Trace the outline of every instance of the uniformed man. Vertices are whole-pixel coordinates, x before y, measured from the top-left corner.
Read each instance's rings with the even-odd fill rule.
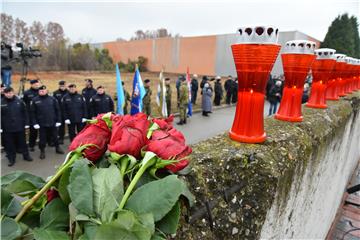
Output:
[[[23,155],[23,159],[26,161],[31,161],[33,160],[29,154],[28,148],[26,143],[25,130],[27,128],[29,128],[29,121],[28,114],[25,103],[19,98],[15,96],[13,88],[8,87],[4,89],[4,96],[1,100],[1,130],[3,138],[3,142],[6,155],[9,161],[8,166],[13,166],[15,163],[16,155],[16,151],[20,150]]]
[[[97,91],[93,88],[93,81],[90,79],[85,79],[86,84],[85,88],[82,91],[82,96],[85,98],[87,110],[88,110],[88,114],[87,118],[91,118],[91,112],[89,111],[91,107],[90,100],[95,94],[96,96]]]
[[[64,80],[60,80],[62,81],[59,81],[59,86],[58,90],[54,91],[53,95],[57,100],[60,105],[61,115],[61,124],[62,124],[58,129],[58,138],[59,144],[63,144],[65,132],[65,125],[64,120],[65,122],[64,114],[61,103],[62,99],[68,92],[67,88],[66,87],[66,83]]]
[[[48,92],[45,85],[44,86],[39,87],[39,95],[33,98],[31,105],[31,116],[34,129],[39,129],[40,140],[39,141],[40,155],[40,159],[45,159],[45,149],[48,138],[53,139],[56,153],[63,154],[63,150],[59,146],[57,135],[57,127],[61,126],[61,118],[60,109],[59,105],[57,101],[54,97],[48,95]]]
[[[166,93],[166,97],[167,113],[169,117],[171,113],[171,105],[172,91],[170,83],[170,78],[165,78]]]
[[[222,77],[218,76],[217,75],[216,80],[214,87],[215,96],[214,99],[214,104],[215,106],[219,106],[221,103],[221,102],[223,95],[223,89],[221,83],[221,78]]]
[[[100,86],[97,87],[97,92],[90,100],[90,105],[91,117],[96,117],[98,114],[110,112],[114,112],[114,103],[110,96],[105,93],[105,91],[104,87],[100,85]]]
[[[128,102],[131,102],[131,97],[128,91],[126,91],[126,89],[124,87],[124,83],[122,80],[122,84],[124,93],[125,101],[123,111],[125,116],[125,114],[128,114]]]
[[[84,127],[84,123],[86,120],[87,112],[85,99],[79,93],[78,95],[77,89],[75,84],[71,84],[68,86],[69,92],[69,93],[64,96],[61,103],[64,112],[64,116],[65,122],[68,126],[68,129],[70,141],[72,141],[75,137],[82,129]]]
[[[38,130],[33,128],[33,126],[30,109],[31,103],[33,98],[37,96],[38,96],[38,88],[40,87],[40,83],[39,80],[35,80],[37,79],[33,80],[30,80],[30,89],[24,92],[23,99],[24,103],[25,102],[28,113],[30,120],[29,125],[30,123],[29,142],[29,149],[32,153],[34,150],[38,134]]]
[[[235,78],[233,82],[232,91],[232,97],[231,101],[234,105],[237,101],[238,95],[238,78]]]
[[[178,102],[179,107],[180,121],[176,124],[181,125],[186,124],[186,120],[187,116],[186,112],[188,104],[189,98],[188,100],[189,96],[188,87],[184,77],[181,78],[181,83],[179,91],[179,104]]]
[[[146,113],[147,115],[151,115],[151,98],[152,92],[150,88],[150,80],[148,79],[147,78],[144,82],[145,91],[146,91],[145,95],[142,100],[144,108],[143,108],[142,112]]]

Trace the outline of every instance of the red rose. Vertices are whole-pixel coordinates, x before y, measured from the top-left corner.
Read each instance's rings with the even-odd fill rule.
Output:
[[[152,136],[148,143],[145,150],[153,152],[159,157],[166,160],[174,159],[179,161],[168,166],[164,167],[174,173],[178,172],[184,168],[189,164],[189,160],[183,158],[188,156],[192,151],[190,147],[185,144],[185,139],[182,133],[178,131],[174,128],[167,130],[155,130],[152,135]]]
[[[52,201],[53,199],[59,197],[59,194],[57,190],[53,189],[49,189],[46,193],[47,197],[47,201],[48,203]]]
[[[108,126],[105,121],[100,118],[96,118],[97,122],[95,123],[87,124],[81,132],[74,138],[69,147],[69,150],[72,151],[83,145],[88,144],[94,144],[93,146],[89,146],[83,151],[83,155],[90,161],[96,161],[106,152],[107,148],[107,144],[109,143],[111,135],[111,131],[109,130]]]
[[[172,124],[174,119],[174,115],[171,115],[167,118],[156,118],[152,119],[152,122],[156,123],[160,128],[161,129],[165,130],[167,129],[171,129],[173,127]]]
[[[139,158],[141,154],[141,150],[145,145],[147,141],[147,133],[150,123],[148,119],[146,114],[140,113],[134,115],[126,115],[117,121],[113,122],[111,139],[108,148],[111,152],[117,153],[121,155],[124,154],[128,154],[134,156],[135,158]]]

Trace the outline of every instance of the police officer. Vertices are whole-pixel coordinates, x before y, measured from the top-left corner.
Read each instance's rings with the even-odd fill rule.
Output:
[[[169,117],[171,113],[171,104],[172,92],[170,82],[170,78],[165,78],[166,95],[165,96],[166,99],[167,113]]]
[[[147,78],[144,82],[145,91],[146,91],[145,95],[142,100],[144,105],[143,112],[147,114],[147,115],[151,115],[151,98],[152,92],[150,88],[150,80],[148,79]]]
[[[99,114],[103,113],[112,112],[114,111],[114,103],[110,96],[105,93],[105,91],[104,87],[100,85],[100,86],[97,87],[97,92],[90,100],[90,105],[91,117],[95,117]]]
[[[188,87],[184,77],[181,78],[181,83],[179,91],[179,102],[178,102],[180,114],[180,121],[176,124],[181,125],[186,124],[186,119],[187,115],[186,112],[188,104],[189,96]]]
[[[86,105],[88,112],[87,118],[91,118],[90,114],[92,113],[89,111],[91,107],[90,100],[95,94],[96,96],[97,91],[93,88],[93,81],[90,79],[85,79],[86,85],[85,87],[82,91],[82,95],[85,99],[86,103]]]
[[[86,121],[87,112],[85,99],[81,95],[77,93],[77,89],[75,84],[71,84],[69,86],[68,85],[69,93],[64,96],[61,103],[64,112],[64,116],[65,122],[68,126],[69,137],[71,142],[74,138],[75,138],[76,134],[80,132],[84,126],[84,122]]]
[[[9,161],[8,166],[12,166],[15,164],[16,154],[17,149],[21,151],[23,155],[23,159],[26,161],[31,161],[33,160],[29,154],[28,148],[26,143],[25,130],[27,128],[29,128],[29,120],[27,111],[25,103],[16,96],[15,96],[13,88],[8,87],[4,89],[4,96],[1,101],[1,129],[3,138],[3,142],[6,155]]]
[[[38,130],[33,128],[33,126],[30,109],[31,103],[33,98],[37,96],[38,96],[38,88],[40,87],[40,83],[39,81],[35,79],[36,80],[30,80],[30,89],[24,92],[23,99],[24,103],[25,102],[28,113],[30,120],[29,144],[29,149],[32,153],[34,150],[34,146],[35,146],[38,134]]]
[[[31,107],[31,116],[34,129],[39,129],[40,141],[39,140],[40,155],[40,159],[45,159],[45,150],[47,139],[53,139],[55,148],[57,154],[64,154],[63,150],[59,146],[57,135],[57,129],[61,124],[61,118],[60,109],[59,105],[57,101],[54,97],[48,95],[48,92],[45,86],[39,87],[39,95],[32,100]]]
[[[62,81],[59,81],[59,86],[58,90],[54,91],[53,95],[57,100],[59,104],[61,103],[62,99],[68,92],[67,88],[66,87],[66,83],[64,80],[60,80]],[[65,127],[64,120],[65,122],[64,113],[62,107],[62,105],[60,105],[61,115],[62,116],[61,120],[61,124],[62,124],[58,129],[58,134],[59,144],[63,144],[65,132]]]

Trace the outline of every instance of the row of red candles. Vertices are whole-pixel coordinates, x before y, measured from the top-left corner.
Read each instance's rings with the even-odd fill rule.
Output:
[[[318,108],[322,109],[327,108],[326,100],[330,100],[335,101],[344,96],[360,89],[360,66],[356,64],[350,64],[332,59],[316,59],[316,54],[299,54],[283,53],[281,56],[283,64],[285,79],[283,94],[279,109],[274,119],[292,122],[299,122],[303,121],[302,110],[302,98],[305,79],[311,68],[313,79],[309,100],[306,106],[312,108]],[[233,125],[229,133],[230,137],[234,140],[247,143],[260,143],[266,141],[266,135],[264,131],[263,120],[265,89],[267,79],[280,49],[280,45],[262,44],[234,44],[232,48],[236,68],[239,81],[238,96],[238,101]]]

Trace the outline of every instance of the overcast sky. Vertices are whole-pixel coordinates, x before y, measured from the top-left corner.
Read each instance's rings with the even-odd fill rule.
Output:
[[[148,30],[164,27],[174,34],[178,33],[183,36],[192,36],[231,33],[235,32],[238,27],[250,25],[272,25],[278,27],[281,31],[298,30],[322,41],[330,24],[337,15],[344,13],[357,16],[359,20],[360,6],[360,0],[259,0],[193,1],[188,0],[178,1],[171,0],[151,1],[144,0],[140,1],[76,1],[32,1],[4,0],[1,11],[23,20],[29,24],[35,20],[44,23],[51,21],[58,22],[63,26],[66,36],[74,42],[78,41],[85,42],[101,42],[112,41],[119,37],[129,39],[137,29]]]

